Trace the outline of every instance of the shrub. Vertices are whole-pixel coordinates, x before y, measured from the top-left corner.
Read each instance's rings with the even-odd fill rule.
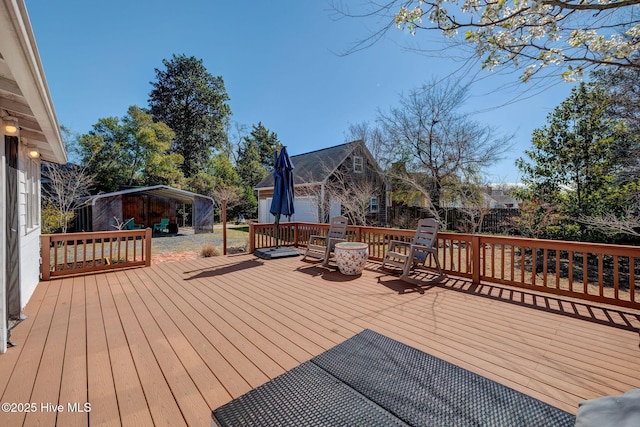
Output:
[[[217,256],[221,255],[219,249],[210,244],[206,244],[202,249],[201,252],[201,256],[203,257],[207,257]]]

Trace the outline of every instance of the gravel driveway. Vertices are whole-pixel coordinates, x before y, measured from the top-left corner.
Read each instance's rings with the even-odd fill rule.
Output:
[[[215,228],[213,233],[194,234],[192,228],[186,227],[181,227],[178,234],[166,235],[154,235],[152,242],[152,255],[171,253],[193,251],[200,251],[205,245],[210,244],[222,250],[223,234],[221,228]],[[247,250],[248,246],[248,232],[241,228],[227,228],[227,249],[242,249]]]

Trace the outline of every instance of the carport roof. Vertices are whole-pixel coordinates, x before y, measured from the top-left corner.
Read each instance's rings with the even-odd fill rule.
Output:
[[[139,187],[108,193],[92,196],[86,201],[86,204],[94,205],[96,200],[103,198],[129,194],[138,194],[136,193],[151,195],[151,196],[168,198],[176,200],[182,203],[188,203],[193,204],[196,197],[198,197],[211,200],[212,204],[214,202],[213,198],[183,190],[163,185],[155,185],[157,186]]]

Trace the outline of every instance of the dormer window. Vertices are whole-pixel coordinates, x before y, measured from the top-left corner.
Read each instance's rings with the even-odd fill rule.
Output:
[[[362,173],[364,170],[364,166],[363,157],[361,156],[354,156],[353,159],[353,169],[354,173]]]

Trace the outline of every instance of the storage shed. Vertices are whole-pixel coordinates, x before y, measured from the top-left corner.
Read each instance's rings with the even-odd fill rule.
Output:
[[[169,219],[169,233],[178,233],[177,208],[179,204],[192,204],[192,224],[195,233],[213,232],[214,219],[214,200],[210,197],[163,185],[157,185],[149,187],[138,187],[110,193],[106,193],[89,197],[84,205],[76,214],[76,231],[112,231],[125,221],[133,217],[133,223],[144,228],[150,228],[165,218]]]

